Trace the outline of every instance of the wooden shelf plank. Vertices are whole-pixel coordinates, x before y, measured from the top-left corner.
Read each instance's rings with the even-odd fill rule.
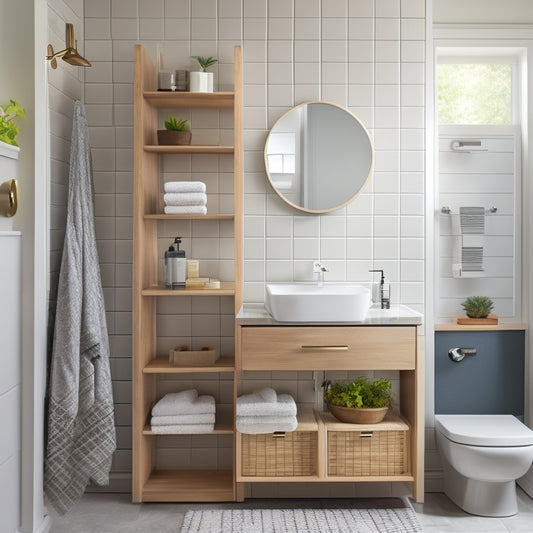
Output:
[[[208,433],[208,435],[233,435],[233,427],[232,423],[226,422],[216,422],[214,430],[212,433]],[[143,430],[143,435],[163,436],[164,435],[175,435],[173,434],[161,434],[152,432],[150,425],[146,425]]]
[[[225,356],[220,357],[214,365],[206,366],[171,366],[169,363],[169,356],[158,356],[152,360],[143,368],[143,373],[152,374],[168,374],[191,373],[210,373],[233,372],[235,367],[235,360],[233,357]]]
[[[389,476],[359,476],[355,477],[341,476],[327,476],[321,481],[327,481],[332,482],[336,481],[341,482],[414,482],[414,476],[410,474],[403,474],[405,475]]]
[[[141,291],[143,296],[166,296],[173,297],[196,296],[230,296],[235,294],[235,286],[234,282],[221,282],[221,286],[220,289],[176,289],[178,290],[167,289],[162,286],[154,286],[145,288]]]
[[[144,150],[147,152],[152,152],[165,154],[182,154],[187,153],[194,154],[198,153],[209,154],[234,154],[234,146],[212,145],[144,145]]]
[[[164,214],[145,214],[143,218],[150,220],[232,220],[235,218],[235,214],[208,214],[204,215],[194,214],[182,214],[178,215],[168,214]]]
[[[433,326],[435,331],[495,331],[518,330],[528,330],[528,325],[524,323],[499,323],[495,325],[465,325],[457,324],[455,317],[451,322],[445,323],[437,323]]]
[[[200,502],[233,501],[233,480],[232,471],[212,470],[153,470],[143,489],[143,502]]]
[[[172,108],[176,107],[183,108],[234,108],[234,92],[216,92],[208,93],[186,92],[154,91],[144,91],[143,95],[145,100],[150,103],[153,107],[166,108]]]

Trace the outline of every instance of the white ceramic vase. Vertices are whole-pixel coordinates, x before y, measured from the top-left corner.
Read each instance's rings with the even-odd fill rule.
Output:
[[[213,92],[214,81],[213,83],[214,76],[212,72],[190,72],[189,77],[189,88],[190,92]]]

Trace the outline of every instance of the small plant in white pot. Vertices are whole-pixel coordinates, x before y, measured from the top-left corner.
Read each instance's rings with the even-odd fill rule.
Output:
[[[212,72],[207,72],[207,68],[215,64],[218,60],[214,57],[190,56],[197,61],[202,71],[190,72],[189,77],[189,88],[190,92],[213,92],[214,83],[213,80],[214,76]]]
[[[157,131],[159,145],[186,145],[190,144],[192,135],[190,129],[189,120],[177,118],[170,114],[168,118],[164,123],[166,129]]]

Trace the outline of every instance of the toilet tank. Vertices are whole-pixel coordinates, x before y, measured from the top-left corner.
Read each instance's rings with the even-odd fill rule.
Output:
[[[524,409],[524,375],[525,333],[522,329],[508,331],[439,331],[435,332],[435,414],[511,414],[523,419]],[[476,348],[476,355],[468,355],[460,362],[453,362],[448,355],[448,351],[454,347],[467,348]]]

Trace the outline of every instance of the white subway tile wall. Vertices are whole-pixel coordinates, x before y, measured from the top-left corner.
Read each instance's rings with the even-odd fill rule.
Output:
[[[142,42],[155,62],[159,48],[164,68],[197,68],[190,55],[215,55],[220,61],[212,69],[218,90],[233,89],[233,45],[242,44],[244,61],[244,301],[263,302],[266,281],[312,281],[311,260],[321,259],[329,269],[325,280],[371,283],[370,268],[383,268],[392,285],[392,300],[424,311],[424,110],[425,0],[223,0],[84,0],[85,19],[60,0],[49,2],[50,40],[58,50],[64,45],[64,21],[74,22],[78,46],[94,66],[87,70],[60,63],[58,71],[50,71],[51,170],[50,297],[53,308],[64,230],[71,114],[74,99],[85,100],[93,151],[96,227],[110,338],[118,442],[113,471],[131,471],[131,325],[133,134],[133,44]],[[347,107],[361,119],[373,138],[376,149],[374,175],[356,200],[341,210],[320,216],[300,213],[280,200],[269,184],[264,170],[263,145],[270,126],[287,110],[305,100],[326,99]],[[159,354],[180,343],[196,347],[211,344],[227,355],[234,352],[232,298],[160,298],[157,316]],[[158,249],[161,279],[163,251],[178,234],[189,258],[200,259],[201,275],[232,280],[234,268],[232,256],[233,224],[225,222],[191,223],[160,223]],[[232,157],[223,156],[164,156],[160,161],[161,180],[196,179],[207,182],[208,211],[232,213]],[[232,460],[231,436],[171,436],[158,438],[158,467],[230,468]],[[192,387],[216,397],[219,416],[230,417],[232,410],[232,375],[160,377],[157,394]],[[294,395],[300,403],[314,404],[313,374],[262,372],[246,377],[245,390],[270,385]],[[231,143],[233,125],[230,112],[210,113],[196,110],[182,114],[192,122],[194,142]],[[282,495],[280,490],[318,496],[336,491],[336,486],[260,486],[254,487],[254,496]],[[392,486],[366,484],[352,487],[353,496],[392,493]],[[331,373],[329,379],[352,377],[346,373]],[[394,388],[398,389],[397,373],[392,373]]]

